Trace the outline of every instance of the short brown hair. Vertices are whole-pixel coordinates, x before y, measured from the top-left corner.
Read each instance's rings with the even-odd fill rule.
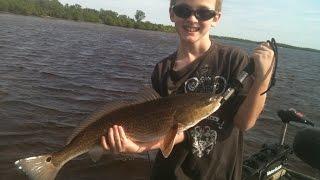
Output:
[[[216,0],[215,9],[216,11],[221,12],[222,8],[222,1],[224,0]],[[170,7],[171,7],[176,4],[176,0],[170,0]]]

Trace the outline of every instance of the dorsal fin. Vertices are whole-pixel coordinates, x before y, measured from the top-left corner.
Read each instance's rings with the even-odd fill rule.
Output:
[[[135,100],[133,104],[136,104],[143,103],[143,102],[155,100],[161,98],[161,97],[155,90],[150,87],[146,86],[144,86],[139,92],[136,96]]]
[[[87,119],[80,123],[78,127],[76,127],[72,134],[68,137],[66,145],[67,144],[69,144],[72,140],[75,137],[92,123],[103,117],[105,115],[115,110],[129,105],[138,104],[149,101],[155,100],[160,98],[160,96],[156,91],[149,87],[144,86],[144,87],[136,96],[135,100],[132,102],[123,101],[115,102],[110,103],[106,105],[98,111],[94,113]]]
[[[87,127],[92,123],[96,121],[105,115],[119,108],[126,106],[127,106],[131,103],[124,101],[118,101],[120,102],[115,102],[109,103],[104,106],[99,110],[96,112],[95,112],[88,118],[82,122],[76,127],[72,133],[68,138],[66,144],[69,144],[72,140],[75,137],[83,130]]]

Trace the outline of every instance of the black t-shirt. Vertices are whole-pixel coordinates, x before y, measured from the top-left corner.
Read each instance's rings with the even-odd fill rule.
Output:
[[[241,91],[222,105],[219,110],[200,122],[195,126],[184,132],[186,139],[181,143],[175,145],[169,157],[165,158],[158,152],[153,169],[151,179],[161,180],[182,179],[199,179],[203,180],[220,179],[241,179],[241,174],[243,139],[243,134],[233,125],[233,118],[243,100],[247,93],[251,83],[246,83]],[[190,64],[178,71],[173,70],[174,64],[177,57],[176,52],[156,64],[151,78],[153,87],[161,96],[167,96],[178,93],[199,92],[213,92],[217,94],[223,93],[234,78],[242,71],[249,61],[248,55],[243,51],[237,48],[218,44],[213,41],[209,50]]]

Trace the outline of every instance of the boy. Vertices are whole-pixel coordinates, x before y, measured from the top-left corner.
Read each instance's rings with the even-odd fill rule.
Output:
[[[271,64],[273,57],[273,52],[267,43],[262,43],[255,50],[252,56],[255,61],[255,71],[253,81],[249,81],[237,96],[230,99],[216,112],[192,128],[178,135],[175,140],[175,146],[169,157],[165,159],[160,152],[156,158],[151,179],[241,179],[243,131],[252,127],[262,110],[266,99],[266,95],[259,95],[268,88],[271,74],[266,74]],[[173,94],[191,92],[209,92],[222,93],[227,85],[241,72],[248,63],[249,57],[242,51],[236,48],[219,44],[209,38],[209,30],[217,25],[221,16],[221,8],[222,0],[170,0],[170,19],[174,23],[180,39],[178,50],[157,64],[152,75],[152,86],[162,96]],[[158,141],[148,144],[138,144],[126,138],[122,127],[115,126],[109,130],[108,135],[101,137],[101,143],[104,148],[116,152],[141,152],[159,147]]]

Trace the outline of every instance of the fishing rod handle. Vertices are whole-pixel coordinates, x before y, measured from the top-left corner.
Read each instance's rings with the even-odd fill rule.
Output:
[[[244,73],[244,72],[248,74],[247,76],[251,75],[251,73],[252,75],[255,69],[254,62],[254,60],[251,56],[249,62],[247,65],[243,70],[242,73]],[[246,77],[243,79],[244,78],[240,78],[244,80]],[[240,81],[239,77],[238,80]],[[242,80],[241,82],[243,82]]]
[[[233,87],[234,86],[237,88],[241,88],[243,83],[247,77],[253,74],[255,68],[254,67],[254,59],[251,57],[249,62],[246,67],[242,70],[233,83]]]
[[[250,58],[250,60],[248,64],[246,66],[239,74],[236,79],[235,78],[231,85],[232,88],[236,89],[236,91],[237,91],[243,87],[243,84],[247,77],[253,74],[254,72],[254,59],[252,58]]]
[[[249,75],[250,76],[254,71],[254,62],[253,58],[250,58],[250,60],[246,67],[240,73],[237,77],[238,78],[234,79],[230,87],[224,92],[223,96],[222,103],[226,101],[237,91],[243,87],[243,83]]]

